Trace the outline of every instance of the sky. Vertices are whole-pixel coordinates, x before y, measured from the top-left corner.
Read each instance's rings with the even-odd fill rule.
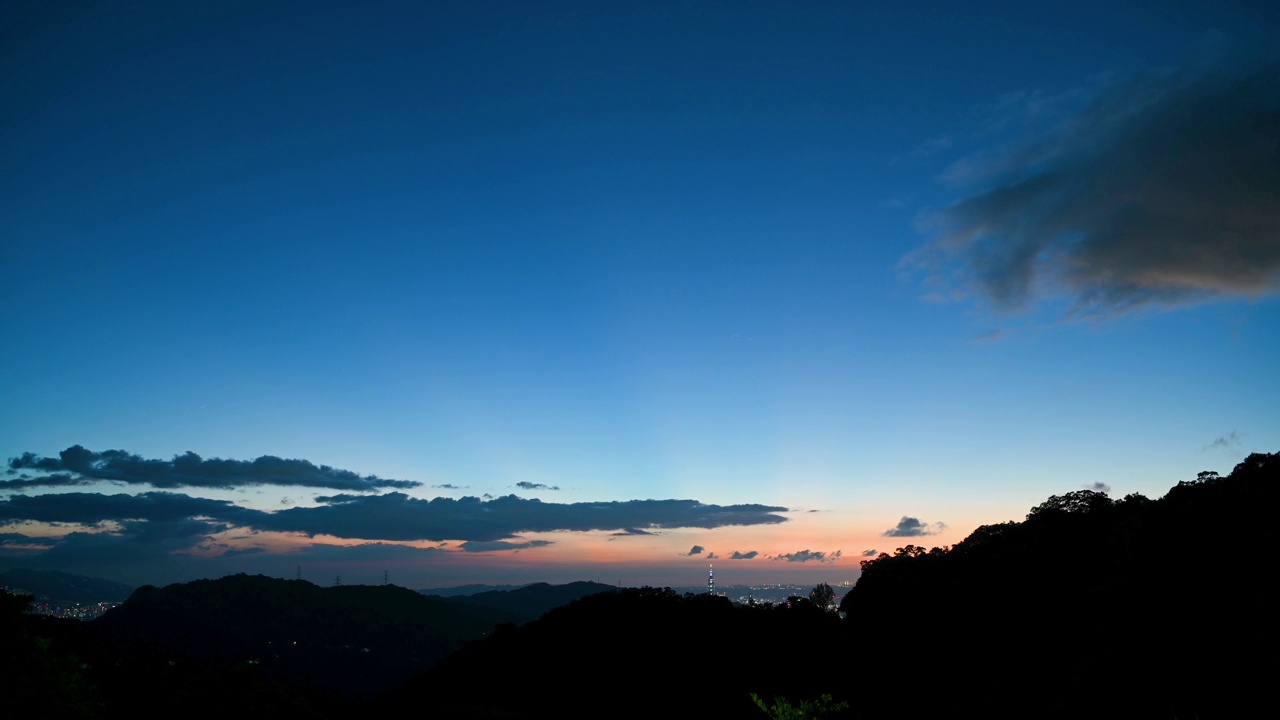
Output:
[[[1084,489],[1159,497],[1172,485],[1280,446],[1280,8],[1265,2],[1083,2],[1049,7],[1007,2],[354,3],[338,2],[19,2],[0,11],[0,518],[0,566],[64,570],[134,584],[163,584],[239,572],[349,584],[392,582],[410,587],[587,580],[634,585],[699,585],[714,562],[718,584],[856,581],[860,560],[906,545],[954,545],[979,525],[1017,520],[1050,496]]]

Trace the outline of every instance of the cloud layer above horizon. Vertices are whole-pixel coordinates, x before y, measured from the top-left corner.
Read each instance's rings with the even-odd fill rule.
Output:
[[[466,549],[515,547],[497,544],[524,532],[589,531],[617,531],[631,535],[648,534],[646,529],[709,528],[784,523],[786,507],[749,504],[722,506],[685,499],[552,503],[512,495],[485,499],[474,497],[421,499],[397,491],[378,495],[359,494],[386,487],[422,487],[421,482],[385,479],[298,460],[264,456],[252,461],[203,459],[191,451],[167,460],[145,459],[121,450],[94,452],[76,444],[53,458],[28,452],[9,460],[9,475],[23,473],[15,479],[0,482],[0,492],[11,495],[0,503],[0,522],[35,522],[99,526],[110,522],[130,533],[176,521],[194,532],[214,532],[230,527],[352,539],[396,541],[460,541],[473,543]],[[352,492],[315,497],[316,507],[295,506],[271,512],[243,507],[232,502],[158,490],[131,495],[73,492],[30,495],[14,492],[30,488],[86,485],[100,480],[157,488],[194,487],[223,489],[267,485],[344,489]],[[519,483],[527,489],[548,489],[547,484]]]
[[[401,541],[437,541],[456,540],[484,543],[508,539],[525,532],[616,530],[639,528],[700,528],[783,523],[788,508],[750,504],[723,506],[706,504],[691,500],[640,500],[557,504],[510,495],[486,501],[476,497],[420,499],[397,493],[374,496],[341,495],[318,498],[318,507],[295,507],[273,512],[245,508],[225,500],[201,498],[179,493],[156,491],[138,494],[62,493],[30,496],[18,493],[0,502],[0,523],[32,522],[100,526],[110,523],[134,532],[168,523],[183,523],[191,529],[211,533],[233,526],[252,530],[324,535],[345,539]]]

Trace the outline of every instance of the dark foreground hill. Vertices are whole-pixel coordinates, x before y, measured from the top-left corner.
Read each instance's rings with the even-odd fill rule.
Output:
[[[751,701],[751,692],[788,697],[816,697],[840,682],[838,666],[830,661],[844,632],[839,617],[811,606],[767,608],[737,608],[725,597],[676,593],[667,588],[640,588],[593,595],[558,608],[522,627],[504,625],[484,641],[471,644],[380,702],[378,711],[389,712],[417,701],[425,716],[446,718],[763,717]]]
[[[1197,480],[1180,483],[1157,501],[1133,494],[1118,501],[1088,490],[1052,497],[1021,521],[981,527],[953,548],[906,547],[864,563],[862,577],[840,605],[857,631],[857,648],[890,667],[911,667],[932,656],[939,665],[922,675],[889,675],[876,683],[882,696],[906,696],[928,687],[934,709],[966,707],[1002,716],[1208,718],[1242,717],[1267,704],[1274,677],[1276,555],[1271,552],[1275,512],[1280,509],[1280,455],[1253,454],[1225,477],[1203,472]]]

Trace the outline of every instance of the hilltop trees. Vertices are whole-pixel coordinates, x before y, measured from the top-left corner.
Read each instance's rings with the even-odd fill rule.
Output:
[[[946,709],[979,708],[988,716],[1082,717],[1105,707],[1115,717],[1235,717],[1250,703],[1260,703],[1270,682],[1269,664],[1254,659],[1267,656],[1277,639],[1269,584],[1275,561],[1259,553],[1223,552],[1223,546],[1259,548],[1269,546],[1273,514],[1280,498],[1280,455],[1254,454],[1238,465],[1227,478],[1208,472],[1176,485],[1157,501],[1133,493],[1118,501],[1090,489],[1054,496],[1031,510],[1024,521],[982,526],[952,548],[905,547],[863,563],[863,575],[841,604],[859,640],[858,652],[880,664],[909,664],[943,648],[963,649],[965,660],[936,679],[933,696],[948,699]],[[889,678],[877,687],[883,698],[914,697],[914,680]],[[897,708],[888,700],[883,707],[859,706],[866,717],[895,715]],[[875,666],[850,659],[851,675]],[[1123,678],[1123,684],[1098,683],[1099,678]],[[906,622],[880,622],[885,618],[910,619]]]

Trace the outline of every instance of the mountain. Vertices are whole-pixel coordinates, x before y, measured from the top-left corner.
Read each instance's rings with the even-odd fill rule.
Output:
[[[444,602],[397,586],[358,586],[320,587],[308,582],[239,574],[218,579],[171,585],[164,588],[141,586],[126,602],[90,624],[105,647],[123,649],[143,658],[138,670],[145,675],[172,662],[188,667],[247,667],[269,679],[281,681],[339,703],[374,696],[423,671],[470,640],[482,638],[492,627],[490,622]]]
[[[466,596],[485,592],[514,590],[525,586],[512,584],[498,585],[471,584],[467,585],[437,588],[424,588],[417,591],[424,595],[443,597]]]
[[[87,605],[100,602],[122,602],[133,593],[135,588],[106,580],[61,572],[24,569],[12,569],[0,574],[0,588],[7,588],[16,593],[33,595],[39,601],[62,605]]]
[[[495,623],[510,622],[520,624],[536,619],[552,609],[590,595],[617,591],[618,587],[587,581],[579,581],[560,585],[537,583],[510,590],[493,590],[462,597],[446,598],[447,602],[458,608],[493,619]]]

